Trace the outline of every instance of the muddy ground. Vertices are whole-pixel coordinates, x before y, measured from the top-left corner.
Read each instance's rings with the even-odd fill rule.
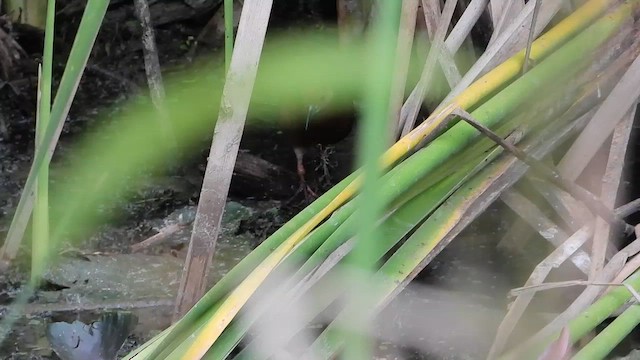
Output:
[[[163,242],[133,254],[130,247],[150,237],[169,224],[175,224],[180,216],[195,211],[208,150],[205,146],[200,154],[116,210],[126,215],[119,221],[104,225],[99,232],[77,247],[64,249],[64,260],[49,272],[46,283],[30,301],[27,309],[30,315],[20,319],[9,337],[0,348],[0,357],[10,359],[55,359],[45,335],[46,324],[56,321],[95,321],[103,310],[133,308],[140,321],[122,350],[123,354],[169,325],[172,306],[191,229],[187,226]],[[506,303],[506,291],[523,282],[534,259],[524,261],[522,256],[497,252],[494,248],[513,216],[496,205],[448,248],[419,276],[418,283],[435,287],[444,293],[437,299],[425,299],[417,289],[407,290],[383,316],[398,334],[410,338],[422,330],[405,307],[407,303],[421,306],[420,323],[433,319],[433,306],[450,304],[451,297],[468,299],[457,307],[448,307],[451,313],[480,304],[482,311],[490,310],[500,313]],[[306,205],[303,198],[290,199],[297,187],[294,174],[296,157],[282,132],[247,129],[241,143],[241,151],[251,154],[290,172],[282,181],[281,188],[290,191],[270,192],[233,181],[214,265],[212,284],[254,247]],[[139,91],[145,91],[146,83],[137,23],[125,4],[114,8],[102,28],[64,129],[53,165],[64,155],[66,147],[94,125],[98,115],[116,111]],[[35,78],[41,34],[29,30],[14,28],[14,34],[28,54],[10,80],[12,85],[0,88],[0,114],[7,127],[0,140],[0,235],[4,238],[32,160],[34,131]],[[403,346],[389,342],[378,344],[379,358],[443,358],[443,351],[455,358],[471,358],[488,345],[486,337],[472,331],[467,334],[449,323],[459,340],[454,342],[447,336],[429,342],[432,353],[418,350],[416,343],[425,342],[420,336]],[[161,63],[164,68],[189,65],[193,42],[213,13],[206,12],[199,16],[167,23],[155,28]],[[322,192],[349,174],[353,166],[352,153],[354,139],[353,135],[329,149],[312,148],[305,160],[312,186]],[[71,9],[58,15],[56,40],[55,80],[60,78],[80,13]],[[316,17],[277,1],[271,28],[285,28],[302,23],[308,24],[321,19],[330,23],[335,15],[325,9],[315,13]],[[11,273],[0,275],[0,306],[6,306],[15,299],[28,276],[28,256],[23,256]],[[220,43],[200,43],[195,56],[219,56]],[[330,166],[330,178],[321,178],[321,164],[328,159]]]

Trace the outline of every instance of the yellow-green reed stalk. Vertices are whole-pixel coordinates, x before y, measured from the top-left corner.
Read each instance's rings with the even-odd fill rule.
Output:
[[[31,271],[31,285],[36,285],[44,272],[46,261],[49,251],[49,213],[48,188],[49,174],[48,163],[44,163],[37,177],[36,196],[34,201],[33,222],[32,258]],[[36,119],[36,137],[35,141],[36,153],[43,145],[44,133],[49,123],[51,110],[51,93],[54,33],[55,11],[55,0],[48,0],[43,51],[42,70],[39,74],[37,114]]]

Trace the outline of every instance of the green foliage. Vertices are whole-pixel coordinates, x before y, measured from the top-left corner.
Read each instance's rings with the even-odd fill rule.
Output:
[[[49,251],[49,204],[48,200],[49,186],[49,180],[48,167],[43,167],[38,176],[38,182],[33,213],[32,269],[31,274],[31,281],[33,285],[37,284],[38,280],[42,275],[46,264]],[[54,36],[55,8],[55,0],[49,0],[47,8],[47,18],[46,22],[42,69],[39,80],[38,99],[39,99],[36,123],[36,144],[43,139],[42,134],[45,130],[50,120],[51,108],[51,92]],[[36,149],[40,146],[44,145],[37,145]]]

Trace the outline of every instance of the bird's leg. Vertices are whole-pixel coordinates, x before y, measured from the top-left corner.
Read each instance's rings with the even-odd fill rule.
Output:
[[[306,182],[305,177],[306,172],[304,166],[303,161],[304,153],[304,149],[299,147],[295,147],[294,150],[296,156],[297,164],[297,173],[299,177],[300,186],[296,194],[302,191],[307,199],[312,198],[317,198],[317,194],[310,188]]]

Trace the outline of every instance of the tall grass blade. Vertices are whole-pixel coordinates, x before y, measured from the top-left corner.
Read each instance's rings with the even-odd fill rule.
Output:
[[[372,29],[370,57],[371,62],[363,95],[363,119],[358,134],[358,163],[363,171],[362,193],[357,200],[358,208],[355,214],[359,222],[359,230],[357,236],[357,244],[354,250],[357,264],[373,272],[373,266],[369,265],[371,245],[379,242],[379,234],[374,227],[383,213],[386,205],[377,195],[379,188],[383,183],[380,178],[382,173],[379,162],[389,140],[382,135],[388,130],[387,117],[390,107],[390,90],[392,86],[396,44],[398,36],[401,2],[388,2],[380,3],[380,11]],[[345,329],[349,344],[346,354],[347,358],[360,359],[372,358],[372,346],[368,338],[368,329],[370,325],[368,313],[368,298],[365,292],[356,290],[351,300],[361,311],[351,313],[354,317],[349,329]],[[358,284],[354,282],[353,287],[357,290]]]
[[[33,214],[33,230],[31,276],[31,282],[33,286],[37,284],[46,267],[48,254],[50,250],[49,237],[49,196],[48,185],[49,179],[48,166],[44,166],[38,175],[36,197]],[[55,9],[55,0],[48,0],[45,30],[42,71],[39,75],[37,112],[36,121],[36,144],[42,145],[43,134],[50,121],[51,107],[51,94],[54,35]],[[38,146],[34,152],[38,152]]]
[[[67,116],[101,24],[110,2],[102,0],[88,0],[72,49],[51,110],[50,120],[44,132],[36,153],[6,238],[3,246],[0,250],[0,269],[7,267],[16,256],[32,211],[37,177],[42,169],[47,167],[50,161],[61,133],[63,124]]]

